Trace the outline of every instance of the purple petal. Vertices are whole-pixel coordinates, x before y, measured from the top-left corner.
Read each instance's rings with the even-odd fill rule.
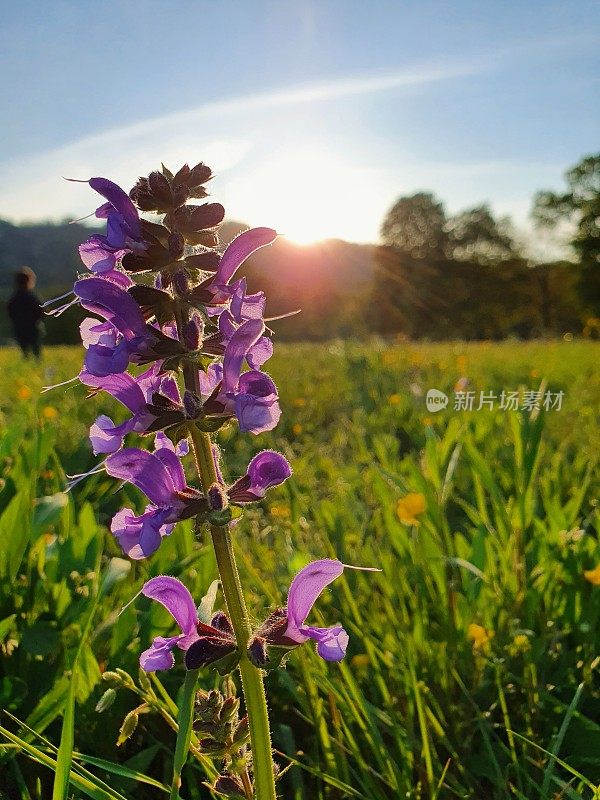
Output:
[[[170,472],[160,458],[146,451],[134,448],[126,448],[108,457],[105,463],[106,470],[109,475],[132,483],[146,495],[153,504],[166,506],[172,505],[175,499],[176,487]]]
[[[318,655],[326,661],[336,662],[342,660],[346,653],[349,637],[347,633],[341,625],[337,625],[327,628],[320,628],[312,626],[307,626],[302,628],[302,633],[316,642]]]
[[[101,344],[107,347],[112,347],[116,346],[118,332],[114,326],[108,322],[101,322],[95,318],[88,318],[83,319],[80,325],[80,333],[83,345],[87,349],[90,345]]]
[[[179,491],[184,491],[188,490],[185,474],[181,463],[179,457],[171,443],[171,448],[167,447],[159,447],[154,454],[163,464],[168,471],[175,487]]]
[[[250,478],[250,486],[252,491],[263,494],[267,489],[281,484],[291,476],[292,472],[291,468],[286,458],[282,455],[274,451],[266,450],[256,455],[251,461],[246,472]]]
[[[277,236],[276,231],[268,228],[261,227],[246,231],[237,236],[227,247],[222,257],[214,279],[214,284],[227,284],[244,261],[253,253],[263,247],[272,243]]]
[[[135,426],[135,420],[131,419],[116,427],[110,418],[104,415],[100,415],[90,428],[89,436],[94,454],[108,454],[115,453],[122,445],[124,436],[132,430]]]
[[[114,249],[109,246],[103,236],[97,235],[93,235],[80,245],[78,249],[80,257],[83,263],[90,271],[101,274],[112,271],[116,265],[117,259]]]
[[[343,573],[344,566],[339,560],[324,559],[310,563],[295,576],[289,588],[287,603],[288,625],[286,636],[296,641],[305,641],[299,637],[306,636],[301,629],[313,605],[324,588]]]
[[[201,395],[206,398],[210,396],[222,380],[223,376],[223,369],[221,364],[217,362],[209,365],[206,371],[199,371],[199,383]]]
[[[123,335],[131,337],[135,335],[141,336],[146,333],[146,324],[141,309],[129,293],[111,281],[100,278],[92,277],[76,281],[73,289],[82,306],[89,311],[97,314],[113,324]]]
[[[247,354],[247,361],[252,370],[258,370],[273,354],[273,346],[271,338],[263,335]]]
[[[195,634],[198,622],[198,617],[194,601],[189,591],[182,582],[171,576],[158,576],[146,582],[142,589],[142,594],[158,602],[166,608],[178,624],[185,637]]]
[[[250,432],[256,435],[274,429],[278,423],[281,416],[281,410],[279,406],[277,396],[270,396],[266,398],[256,397],[250,394],[237,394],[235,398],[235,415],[238,421],[240,432]]]
[[[249,320],[241,325],[233,334],[226,347],[223,362],[223,383],[222,390],[223,394],[234,391],[237,385],[244,360],[248,352],[261,336],[264,330],[264,322],[260,320]]]
[[[124,508],[113,517],[111,524],[111,531],[116,538],[124,553],[134,560],[140,560],[148,557],[154,553],[159,547],[163,537],[171,534],[174,524],[165,524],[164,520],[168,515],[168,511],[149,506],[143,515],[136,516],[130,508]]]
[[[292,472],[289,464],[283,455],[273,451],[265,450],[256,455],[251,461],[247,469],[246,475],[234,484],[229,491],[229,497],[234,502],[247,502],[264,497],[265,493],[269,488],[279,485],[289,478]]]
[[[107,347],[103,345],[90,345],[87,350],[84,362],[84,367],[85,371],[92,375],[99,377],[105,377],[112,374],[122,373],[128,366],[130,357],[130,353],[126,342],[123,341],[115,347]]]
[[[172,651],[181,637],[169,637],[171,638],[156,637],[153,642],[152,646],[141,654],[139,661],[141,668],[146,672],[151,672],[170,669],[174,666],[175,660]]]
[[[94,177],[89,180],[89,184],[91,188],[103,196],[122,217],[134,237],[140,238],[141,232],[139,216],[136,208],[126,192],[116,184],[109,180],[101,177]],[[99,210],[101,217],[109,215],[104,211],[105,206],[101,206]]]
[[[146,407],[146,399],[142,390],[139,384],[139,379],[137,380],[127,373],[113,374],[101,377],[87,373],[80,374],[80,381],[86,385],[95,388],[105,391],[117,400],[134,414],[141,412]]]

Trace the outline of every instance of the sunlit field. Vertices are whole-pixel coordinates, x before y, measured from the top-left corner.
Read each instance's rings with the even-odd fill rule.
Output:
[[[380,574],[348,571],[324,593],[313,618],[321,625],[342,620],[351,637],[347,656],[340,664],[324,663],[308,646],[292,652],[285,669],[268,674],[267,685],[277,762],[286,773],[279,784],[282,798],[362,798],[368,800],[399,798],[594,798],[600,781],[600,608],[599,483],[600,343],[586,341],[422,344],[373,342],[279,345],[269,367],[281,393],[282,420],[275,432],[254,437],[223,428],[219,437],[233,479],[242,474],[250,456],[269,446],[284,452],[294,468],[293,478],[248,512],[234,531],[243,582],[253,613],[283,604],[291,576],[312,558],[335,557],[346,563],[381,568]],[[40,365],[22,360],[15,349],[0,350],[0,588],[1,704],[0,798],[37,800],[49,798],[74,654],[78,650],[71,797],[101,800],[150,800],[168,796],[175,736],[168,715],[150,701],[120,736],[124,717],[152,694],[173,709],[184,672],[182,666],[139,681],[138,658],[154,636],[172,636],[172,619],[142,596],[118,616],[148,577],[162,573],[181,577],[199,601],[217,575],[212,549],[203,533],[194,534],[191,521],[180,523],[150,561],[126,562],[105,525],[124,502],[142,510],[144,497],[102,474],[90,477],[64,496],[65,475],[84,472],[95,464],[86,432],[97,413],[120,414],[110,397],[87,400],[80,384],[40,394],[41,387],[75,377],[81,365],[81,348],[48,348]],[[514,411],[478,406],[480,394],[504,391],[563,392],[561,408]],[[212,797],[202,756],[193,751],[184,773],[182,796],[193,800]],[[450,396],[446,410],[428,412],[424,396],[433,387]],[[95,709],[109,686],[102,672],[126,670],[109,701]],[[454,410],[455,391],[475,391],[473,411]],[[204,688],[224,685],[217,673],[206,669],[200,676]]]

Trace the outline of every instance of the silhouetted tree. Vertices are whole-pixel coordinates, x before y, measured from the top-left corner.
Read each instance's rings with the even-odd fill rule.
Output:
[[[534,198],[533,217],[539,224],[554,227],[563,222],[570,222],[574,227],[575,232],[571,240],[571,244],[580,262],[580,273],[579,290],[583,304],[594,316],[600,316],[600,153],[585,157],[566,173],[567,192],[560,194],[549,191],[541,191]]]

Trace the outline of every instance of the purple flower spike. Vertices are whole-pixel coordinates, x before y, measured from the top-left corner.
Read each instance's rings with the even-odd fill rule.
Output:
[[[287,602],[287,620],[288,624],[285,636],[293,641],[301,643],[311,639],[316,642],[318,655],[328,661],[339,661],[344,657],[349,639],[348,635],[340,624],[327,628],[321,628],[304,624],[316,600],[323,590],[327,586],[343,573],[344,565],[337,560],[323,559],[311,563],[297,574],[290,585]]]
[[[241,504],[252,502],[262,499],[269,488],[280,485],[291,476],[292,470],[286,458],[276,451],[265,450],[255,456],[248,466],[246,475],[239,479],[229,490],[228,494],[231,502]]]

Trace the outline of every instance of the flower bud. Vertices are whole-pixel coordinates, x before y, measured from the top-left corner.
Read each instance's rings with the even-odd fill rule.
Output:
[[[255,636],[250,643],[248,647],[248,656],[251,662],[258,668],[262,668],[267,662],[267,644],[264,638],[259,636]]]
[[[186,274],[184,271],[180,271],[175,273],[173,281],[175,288],[177,292],[180,296],[185,296],[189,291],[189,282]]]
[[[248,743],[250,739],[249,719],[246,715],[238,724],[234,733],[232,741],[234,746],[239,748]]]
[[[128,688],[135,688],[135,684],[131,676],[125,671],[117,667],[116,672],[120,679],[121,679],[122,685]]]
[[[120,687],[124,685],[123,679],[121,677],[117,672],[111,671],[107,671],[102,674],[102,680],[106,681],[112,688],[116,688]]]
[[[220,775],[214,785],[214,791],[224,797],[237,799],[238,798],[241,800],[246,797],[243,785],[241,781],[237,776],[231,775]]]
[[[189,390],[185,390],[183,398],[183,404],[187,419],[196,419],[200,416],[202,409],[202,403],[200,398],[194,393]]]
[[[104,693],[98,702],[95,708],[96,712],[101,713],[111,707],[115,700],[117,695],[115,689],[109,687]]]
[[[215,483],[209,487],[207,494],[210,509],[214,511],[222,511],[228,504],[227,496],[223,488],[219,484]]]
[[[188,349],[193,351],[198,350],[204,331],[204,326],[201,320],[196,316],[192,316],[183,329],[183,339],[185,344]]]
[[[219,714],[219,718],[221,722],[228,722],[237,717],[240,703],[238,698],[234,697],[227,697],[224,702]]]
[[[151,684],[147,674],[144,670],[140,668],[138,675],[139,682],[141,687],[144,691],[149,691],[151,688]]]
[[[139,721],[138,710],[136,709],[127,714],[120,729],[117,741],[117,746],[120,746],[132,736],[136,729]]]
[[[224,757],[227,753],[227,746],[223,743],[215,740],[209,737],[200,740],[199,743],[201,751],[212,758]]]
[[[184,252],[185,246],[185,241],[182,235],[176,231],[169,234],[168,241],[168,246],[170,254],[174,260],[180,259]]]
[[[157,171],[152,171],[148,177],[148,186],[149,190],[156,202],[156,206],[157,210],[167,211],[171,208],[173,201],[173,196],[171,187],[169,181],[165,175]]]

